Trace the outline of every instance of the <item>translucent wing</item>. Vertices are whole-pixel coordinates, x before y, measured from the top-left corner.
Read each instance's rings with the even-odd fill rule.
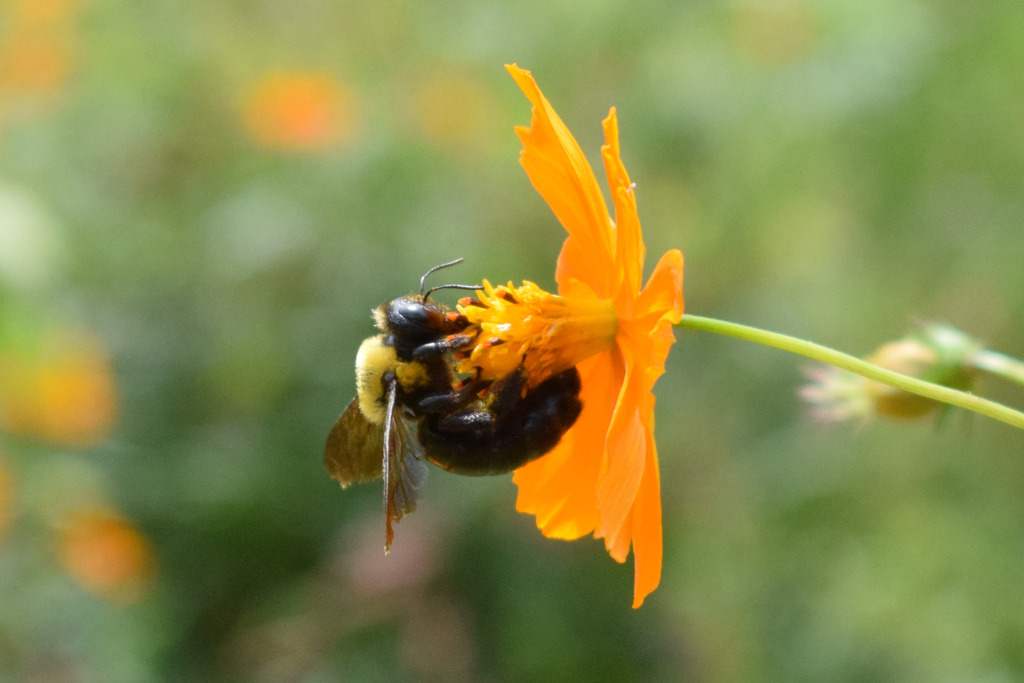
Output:
[[[423,460],[423,449],[417,436],[418,422],[403,415],[401,406],[396,405],[396,386],[393,381],[388,389],[386,414],[383,425],[376,425],[368,421],[358,407],[358,400],[352,401],[333,426],[325,444],[324,461],[328,473],[344,487],[384,477],[384,505],[386,521],[386,551],[389,551],[393,536],[393,523],[414,510],[426,475],[426,466]]]
[[[423,448],[418,439],[418,423],[404,416],[400,407],[396,410],[396,384],[393,380],[389,387],[383,433],[384,452],[383,456],[384,502],[386,521],[386,552],[388,552],[393,538],[393,523],[399,521],[404,515],[414,511],[427,471],[423,458]]]
[[[382,463],[384,430],[381,425],[375,425],[367,420],[359,409],[358,400],[354,399],[342,414],[332,428],[326,442],[324,454],[324,462],[328,473],[345,487],[353,483],[370,481],[382,477]]]

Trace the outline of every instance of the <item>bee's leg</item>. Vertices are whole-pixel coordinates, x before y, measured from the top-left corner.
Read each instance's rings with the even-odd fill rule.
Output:
[[[425,343],[415,348],[413,352],[413,360],[423,360],[440,356],[446,353],[459,350],[471,345],[475,339],[472,335],[460,334],[452,334],[441,340]]]
[[[493,429],[495,422],[495,415],[488,411],[465,411],[454,414],[443,416],[434,423],[434,429],[442,433],[481,433]]]
[[[428,394],[420,399],[416,405],[420,414],[432,414],[451,413],[461,410],[474,401],[478,399],[480,393],[486,389],[492,384],[492,380],[479,379],[479,372],[476,378],[464,380],[449,392]]]
[[[501,415],[511,411],[521,399],[526,382],[526,375],[525,370],[521,367],[497,383],[491,392],[496,392],[494,398],[485,410],[467,410],[440,417],[435,424],[437,429],[443,432],[463,433],[493,428],[496,421]]]
[[[522,399],[526,385],[527,375],[524,367],[521,365],[491,388],[491,393],[496,395],[488,406],[488,411],[499,415],[511,411],[515,406]]]

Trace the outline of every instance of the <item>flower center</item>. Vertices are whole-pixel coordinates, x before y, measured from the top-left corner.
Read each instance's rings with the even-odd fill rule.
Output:
[[[469,374],[479,371],[481,379],[494,379],[506,376],[523,364],[527,372],[529,386],[535,386],[546,379],[576,365],[590,356],[609,350],[613,347],[618,329],[618,320],[612,300],[557,296],[547,292],[528,280],[518,289],[512,285],[494,287],[485,279],[476,299],[466,298],[459,301],[458,309],[472,324],[466,332],[479,331],[475,344],[457,354],[459,372]]]

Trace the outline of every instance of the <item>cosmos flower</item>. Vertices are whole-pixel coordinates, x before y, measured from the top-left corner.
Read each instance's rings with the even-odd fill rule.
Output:
[[[597,180],[576,140],[543,95],[530,73],[514,65],[506,67],[533,105],[531,126],[516,129],[524,147],[520,160],[532,182],[569,234],[556,263],[557,296],[531,283],[495,287],[486,282],[476,301],[459,308],[480,331],[479,342],[461,361],[460,370],[494,378],[506,375],[523,361],[531,386],[574,365],[581,375],[583,412],[553,451],[516,471],[513,478],[519,489],[517,511],[535,515],[539,529],[548,537],[572,540],[593,532],[617,562],[624,562],[632,548],[635,568],[634,608],[659,584],[662,560],[662,527],[658,462],[654,438],[654,383],[664,371],[665,359],[674,340],[672,326],[683,315],[683,255],[678,249],[663,254],[645,286],[641,284],[645,256],[633,185],[620,158],[617,122],[614,107],[604,122],[605,145],[601,149],[616,216],[612,220]]]
[[[244,128],[254,140],[265,147],[289,150],[311,150],[346,143],[354,137],[358,126],[357,102],[354,93],[338,79],[327,73],[312,71],[286,71],[274,70],[265,75],[246,96],[242,109]]]
[[[90,591],[118,602],[129,603],[135,602],[145,594],[155,567],[154,553],[149,540],[131,521],[112,509],[100,507],[72,512],[60,523],[59,548],[60,560],[69,574]]]
[[[117,388],[110,359],[102,339],[85,330],[60,329],[52,332],[31,349],[0,348],[0,430],[15,434],[35,436],[56,444],[84,448],[92,446],[106,438],[115,426],[118,410]]]

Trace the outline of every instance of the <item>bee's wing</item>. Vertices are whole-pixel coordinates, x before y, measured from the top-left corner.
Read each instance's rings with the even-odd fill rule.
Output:
[[[326,442],[324,454],[324,462],[328,473],[345,487],[353,483],[370,481],[382,477],[382,461],[384,429],[381,425],[376,425],[368,421],[359,409],[358,399],[354,399],[342,414],[332,428]]]
[[[414,511],[427,471],[423,458],[423,448],[417,436],[418,423],[404,416],[400,410],[396,413],[396,384],[393,380],[388,390],[387,405],[383,433],[384,454],[383,461],[384,491],[384,502],[386,521],[386,552],[388,552],[393,538],[393,523],[398,521],[406,514]]]

